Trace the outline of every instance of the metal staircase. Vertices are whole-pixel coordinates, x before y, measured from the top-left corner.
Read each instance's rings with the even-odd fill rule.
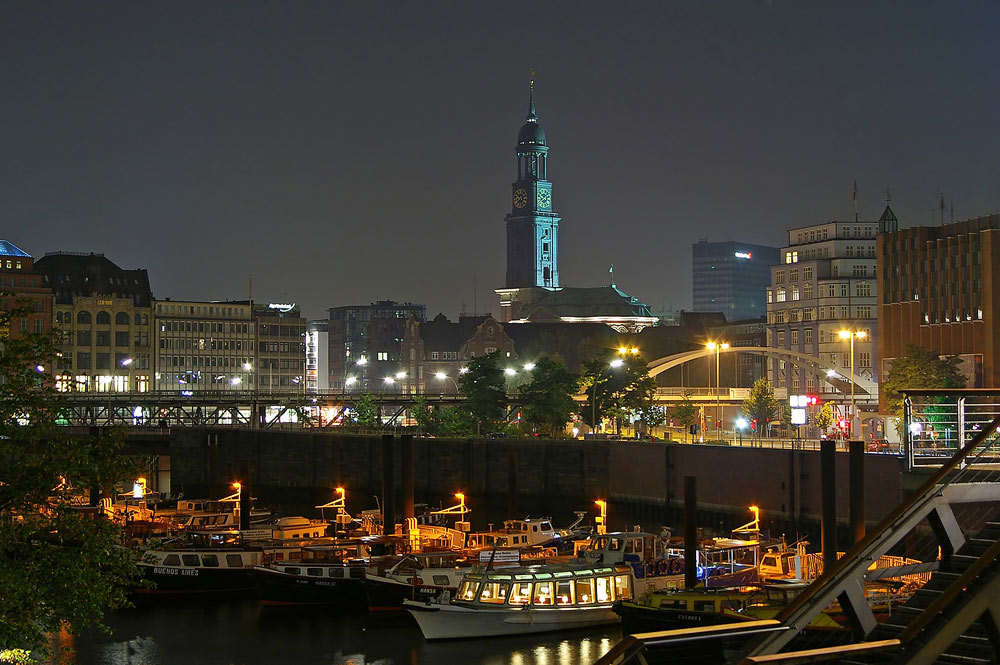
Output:
[[[1000,662],[1000,512],[1000,460],[996,455],[996,432],[1000,424],[994,404],[988,420],[982,418],[968,430],[963,427],[958,443],[965,443],[917,490],[862,541],[856,544],[769,625],[756,624],[751,635],[740,624],[717,626],[708,634],[693,634],[689,631],[668,631],[627,637],[601,660],[598,665],[652,664],[659,662],[677,662],[668,655],[682,645],[696,640],[705,650],[725,654],[723,658],[697,661],[703,663],[783,663],[834,662],[858,664],[920,665],[926,663],[952,663],[968,665]],[[892,575],[936,569],[929,582],[881,624],[877,622],[864,597],[864,580],[888,573],[868,570],[869,565],[901,543],[921,524],[929,525],[940,548],[941,560],[893,570]],[[802,630],[813,618],[837,600],[844,609],[853,628],[854,643],[804,650],[797,646]],[[955,510],[962,505],[988,506],[997,516],[972,537],[966,537]],[[966,420],[961,399],[958,408],[960,422]]]

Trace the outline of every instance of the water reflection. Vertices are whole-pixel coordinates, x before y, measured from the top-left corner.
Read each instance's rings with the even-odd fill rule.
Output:
[[[545,635],[426,643],[409,615],[360,617],[346,616],[325,610],[271,609],[252,601],[205,604],[175,604],[132,609],[107,617],[113,632],[111,636],[87,635],[75,641],[75,657],[56,659],[60,665],[270,665],[279,662],[297,662],[324,665],[428,665],[440,663],[494,665],[575,665],[594,662],[618,641],[622,634],[617,626]]]

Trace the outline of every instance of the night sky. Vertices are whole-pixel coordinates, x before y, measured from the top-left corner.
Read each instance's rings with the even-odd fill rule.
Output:
[[[0,7],[3,231],[1,235],[37,258],[51,251],[101,252],[123,268],[147,268],[156,298],[245,299],[251,287],[254,300],[299,302],[308,318],[324,318],[328,307],[390,299],[427,304],[428,314],[499,310],[493,289],[502,286],[516,135],[527,111],[528,71],[536,68],[536,108],[549,140],[554,209],[561,214],[560,269],[563,286],[607,285],[612,262],[618,286],[657,309],[691,307],[691,244],[701,237],[782,246],[787,228],[853,217],[852,187],[856,177],[860,218],[878,218],[888,186],[901,226],[937,224],[941,194],[956,220],[1000,211],[1000,79],[997,54],[1000,2],[885,2],[719,1],[478,3],[337,1],[57,2],[10,0]]]

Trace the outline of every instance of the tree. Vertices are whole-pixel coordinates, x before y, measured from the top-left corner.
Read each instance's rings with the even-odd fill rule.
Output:
[[[614,416],[616,423],[616,430],[620,432],[621,422],[653,404],[656,388],[655,379],[649,376],[646,362],[637,354],[632,353],[619,356],[612,364],[599,359],[593,359],[583,363],[582,382],[587,392],[588,400],[582,414],[585,421],[592,426],[606,415]]]
[[[504,374],[497,362],[497,353],[492,353],[487,355],[471,359],[467,366],[468,371],[460,375],[458,383],[460,392],[467,397],[466,407],[477,426],[477,434],[493,432],[503,428],[502,420],[506,401],[506,386]]]
[[[673,408],[673,414],[680,425],[684,427],[685,431],[685,436],[687,436],[691,426],[697,422],[698,418],[698,409],[691,400],[691,392],[685,391],[680,402]]]
[[[763,429],[768,421],[776,417],[779,407],[778,401],[775,397],[773,389],[769,381],[762,377],[755,382],[748,397],[743,403],[743,412],[749,420],[756,420],[757,425],[756,432],[759,439]]]
[[[888,411],[898,417],[903,416],[903,389],[962,388],[966,386],[966,379],[959,370],[960,358],[956,356],[941,356],[934,351],[910,344],[903,355],[893,361],[887,378],[882,382],[881,389]]]
[[[370,430],[377,430],[382,428],[381,408],[375,401],[374,397],[369,393],[365,393],[359,397],[355,405],[354,412],[354,420],[360,427]]]
[[[820,432],[825,434],[833,423],[834,419],[834,415],[831,402],[824,402],[814,418],[814,424],[819,428]]]
[[[579,376],[569,371],[562,360],[543,356],[537,360],[531,374],[531,381],[520,389],[520,396],[523,402],[523,421],[540,432],[553,437],[564,435],[565,427],[576,407],[573,397],[578,391],[580,382]]]
[[[122,437],[114,432],[100,436],[72,437],[55,423],[66,404],[44,372],[57,357],[59,332],[23,333],[17,338],[9,332],[34,309],[19,303],[11,311],[0,311],[0,618],[0,648],[15,647],[45,651],[45,635],[65,628],[74,633],[93,627],[107,630],[100,621],[106,612],[127,605],[127,590],[135,585],[139,575],[128,550],[116,547],[121,534],[119,527],[94,510],[81,505],[92,488],[110,491],[135,477],[135,464],[122,453]],[[1,293],[4,301],[13,294]]]

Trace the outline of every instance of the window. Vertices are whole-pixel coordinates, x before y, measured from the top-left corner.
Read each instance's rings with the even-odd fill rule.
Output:
[[[871,306],[857,306],[857,318],[868,319],[872,318],[872,310]]]
[[[813,342],[813,329],[809,328],[803,329],[803,337],[805,345],[811,345]]]
[[[377,355],[377,360],[382,361],[388,361],[388,352],[378,352]]]
[[[791,301],[798,301],[800,298],[800,293],[798,285],[793,285],[790,287],[791,295]]]
[[[799,273],[797,269],[789,269],[789,282],[797,282]]]
[[[115,323],[118,325],[125,325],[125,326],[129,325],[129,315],[125,312],[118,312],[115,317]]]
[[[431,359],[434,360],[438,360],[439,358],[439,352],[435,351],[433,352],[431,352]]]
[[[110,331],[96,331],[96,346],[110,346]]]
[[[772,297],[773,299],[773,295],[771,289],[766,289],[766,301],[769,305],[773,302]]]
[[[96,316],[96,324],[111,324],[111,318],[109,313],[105,311],[99,311]]]
[[[852,268],[852,275],[856,277],[864,277],[868,275],[867,266],[863,265],[859,265],[855,264]]]
[[[780,348],[784,347],[785,343],[785,331],[777,331],[777,346]]]
[[[115,331],[115,345],[119,347],[125,347],[129,346],[129,331]]]
[[[872,287],[870,282],[858,282],[856,285],[856,295],[863,297],[870,297],[872,294]]]
[[[802,300],[808,300],[814,298],[814,288],[812,283],[806,282],[808,283],[803,284],[802,291]]]
[[[774,284],[783,284],[785,281],[785,272],[782,270],[776,270],[774,274]]]
[[[34,319],[34,333],[38,334],[42,333],[43,323],[42,319]]]
[[[96,358],[96,369],[110,369],[110,353],[97,353]]]
[[[859,352],[859,367],[866,368],[871,368],[871,352]]]
[[[81,330],[77,332],[77,346],[91,346],[92,342],[91,331],[89,330]]]
[[[849,285],[845,283],[846,284],[841,284],[839,289],[841,297],[849,297]]]
[[[776,291],[776,302],[786,302],[786,292],[785,288],[778,288]]]
[[[789,251],[785,253],[785,263],[788,264],[797,263],[798,259],[798,251]]]
[[[87,311],[80,311],[77,315],[77,324],[85,324],[89,325],[91,322],[91,314]]]
[[[813,266],[802,267],[802,280],[813,280]]]
[[[480,594],[479,601],[484,603],[497,604],[501,604],[506,602],[509,583],[493,582],[485,582],[482,587]]]

